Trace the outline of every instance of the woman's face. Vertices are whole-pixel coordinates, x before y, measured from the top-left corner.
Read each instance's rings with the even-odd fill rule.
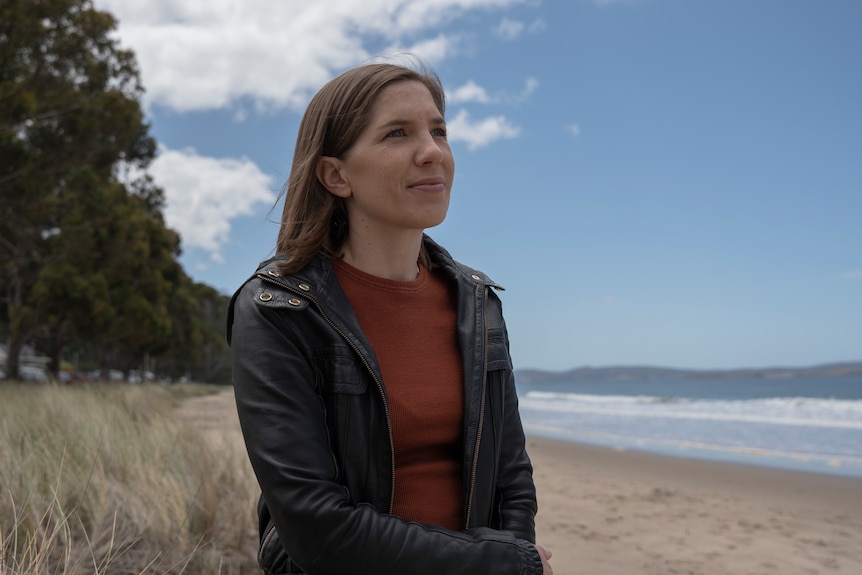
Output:
[[[425,229],[440,224],[446,217],[454,174],[454,160],[447,139],[445,122],[426,87],[418,81],[401,81],[382,89],[373,106],[370,122],[351,147],[340,159],[332,159],[338,169],[339,187],[327,186],[333,193],[345,198],[351,235],[370,231],[375,234]]]

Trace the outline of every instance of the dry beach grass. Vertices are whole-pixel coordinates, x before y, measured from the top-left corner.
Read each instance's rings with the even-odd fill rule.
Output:
[[[188,395],[214,391],[203,386],[180,387],[107,385],[76,388],[51,386],[5,385],[0,390],[0,573],[18,575],[65,574],[250,573],[254,557],[246,552],[254,539],[252,510],[256,487],[243,450],[233,442],[237,432],[229,420],[220,420],[227,434],[202,433],[189,421],[176,415],[177,405]]]

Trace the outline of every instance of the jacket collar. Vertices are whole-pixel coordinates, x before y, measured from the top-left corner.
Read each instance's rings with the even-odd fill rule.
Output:
[[[330,262],[326,257],[316,256],[304,268],[290,275],[283,275],[278,269],[278,264],[284,261],[284,257],[277,257],[266,260],[261,263],[255,275],[259,277],[264,276],[294,290],[299,290],[306,293],[311,297],[319,299],[327,293],[327,286],[334,280],[334,273]],[[501,292],[504,288],[481,271],[466,266],[454,260],[448,251],[428,236],[424,234],[423,241],[430,258],[433,267],[440,267],[451,277],[457,281],[492,287]]]

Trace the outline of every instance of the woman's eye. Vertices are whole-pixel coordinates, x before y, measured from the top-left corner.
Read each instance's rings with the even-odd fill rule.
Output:
[[[387,137],[401,137],[405,136],[405,130],[403,129],[397,129],[392,131],[387,134]]]
[[[447,135],[446,129],[444,128],[437,128],[433,130],[432,129],[431,134],[436,137],[441,137],[445,138]]]

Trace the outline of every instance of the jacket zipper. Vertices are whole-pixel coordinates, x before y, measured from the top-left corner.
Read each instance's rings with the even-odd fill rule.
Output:
[[[267,530],[263,539],[259,547],[258,558],[258,562],[261,563],[263,559],[263,554],[265,549],[276,530],[275,525],[271,524]]]
[[[470,516],[472,509],[478,465],[479,452],[482,436],[482,432],[484,424],[487,383],[487,353],[488,353],[486,320],[485,316],[486,312],[486,307],[483,302],[482,310],[483,350],[481,396],[478,427],[475,447],[472,461],[465,520],[465,529],[470,529]],[[487,299],[488,293],[488,289],[486,285],[485,290],[485,298]]]
[[[391,488],[388,514],[392,514],[394,505],[395,479],[395,456],[390,407],[383,385],[371,367],[367,359],[357,347],[347,336],[334,321],[330,319],[318,301],[306,292],[297,290],[288,285],[273,280],[262,274],[256,276],[267,283],[274,284],[314,303],[315,307],[324,319],[347,343],[354,351],[360,359],[368,372],[374,380],[383,402],[387,428],[390,451],[391,473]]]

